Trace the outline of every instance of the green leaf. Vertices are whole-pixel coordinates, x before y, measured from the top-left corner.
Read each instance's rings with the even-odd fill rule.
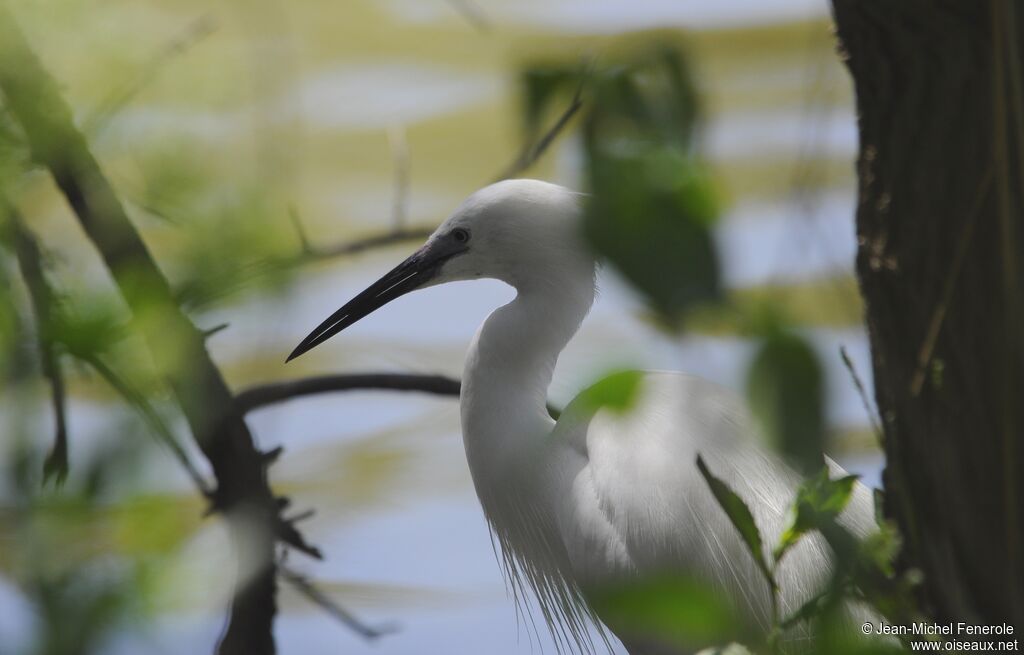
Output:
[[[626,634],[642,634],[657,641],[691,649],[716,645],[735,638],[740,625],[731,606],[708,586],[686,578],[659,576],[625,584],[601,586],[588,592],[588,597],[593,607],[604,622],[618,632]]]
[[[876,573],[889,578],[895,574],[894,562],[901,546],[899,533],[891,523],[885,522],[880,525],[880,529],[867,537],[860,543],[860,554],[863,565],[868,567]]]
[[[661,144],[684,152],[693,152],[693,137],[699,124],[700,109],[697,92],[691,76],[687,57],[683,50],[673,45],[663,43],[635,50],[588,76],[593,97],[592,107],[584,127],[584,136],[588,151],[596,147],[627,143]]]
[[[722,298],[718,257],[710,227],[717,215],[717,204],[708,173],[694,158],[669,147],[638,144],[627,151],[595,151],[590,153],[589,166],[591,195],[585,213],[584,234],[597,252],[607,258],[646,299],[666,323],[676,326],[695,306]]]
[[[724,510],[730,521],[739,533],[759,568],[765,577],[773,593],[778,589],[777,584],[765,558],[762,538],[751,512],[743,500],[722,481],[713,475],[707,467],[702,457],[698,455],[696,463],[699,470],[719,504]]]
[[[834,479],[830,479],[827,467],[823,467],[816,476],[805,481],[799,488],[794,502],[790,510],[790,516],[787,527],[780,536],[779,542],[773,552],[774,561],[778,563],[789,549],[796,545],[804,534],[815,529],[820,529],[827,523],[834,521],[849,503],[858,476],[852,475]]]
[[[872,490],[874,517],[877,524],[884,525],[886,520],[885,511],[885,499],[886,497],[884,489],[876,488]]]
[[[773,445],[781,452],[803,473],[810,474],[823,466],[824,412],[824,386],[822,370],[816,354],[803,338],[777,327],[766,329],[767,335],[748,371],[746,388],[750,406],[763,431]]]
[[[579,399],[591,413],[605,407],[615,413],[623,413],[631,408],[639,394],[643,379],[643,372],[632,370],[611,373],[581,392]]]
[[[524,126],[527,137],[534,136],[538,132],[545,111],[555,97],[579,84],[580,72],[577,67],[551,63],[534,65],[522,71],[521,80],[523,92],[523,112]]]
[[[720,213],[718,198],[708,170],[694,148],[693,137],[699,112],[685,57],[678,48],[663,45],[639,51],[589,76],[592,99],[582,127],[590,192],[584,223],[585,236],[596,251],[614,265],[651,305],[663,323],[678,328],[686,314],[697,305],[721,298],[718,258],[710,228]]]

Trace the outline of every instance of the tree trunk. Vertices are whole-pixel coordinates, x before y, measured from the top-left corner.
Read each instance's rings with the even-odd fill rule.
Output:
[[[1024,452],[1018,436],[1024,423],[1024,334],[1020,274],[1022,245],[1024,111],[1021,46],[1023,10],[1004,0],[832,0],[841,51],[853,77],[860,127],[857,273],[865,301],[877,400],[884,427],[886,514],[899,524],[904,536],[903,565],[919,568],[925,575],[921,600],[936,619],[988,624],[1005,621],[1024,629],[1024,503],[1021,496]]]

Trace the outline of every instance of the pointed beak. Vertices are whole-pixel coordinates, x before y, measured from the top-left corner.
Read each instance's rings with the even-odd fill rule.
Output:
[[[465,244],[453,242],[442,237],[430,241],[408,258],[330,316],[312,331],[289,355],[286,362],[293,360],[393,300],[423,286],[436,277],[444,262],[467,249]]]

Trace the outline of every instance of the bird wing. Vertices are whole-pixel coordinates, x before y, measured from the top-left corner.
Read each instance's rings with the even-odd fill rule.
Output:
[[[765,541],[766,554],[777,541],[801,477],[760,441],[742,401],[733,393],[700,378],[676,373],[651,373],[644,376],[635,402],[626,412],[604,407],[595,411],[584,402],[572,402],[552,434],[559,454],[553,458],[557,521],[574,574],[583,588],[621,579],[670,573],[704,580],[735,601],[741,611],[765,627],[770,620],[770,594],[753,559],[695,466],[698,453],[710,469],[746,502]],[[830,552],[821,537],[810,536],[785,556],[779,570],[783,612],[793,611],[818,591],[828,575]],[[860,536],[874,529],[871,493],[859,483],[840,521]],[[844,472],[829,459],[833,477]]]

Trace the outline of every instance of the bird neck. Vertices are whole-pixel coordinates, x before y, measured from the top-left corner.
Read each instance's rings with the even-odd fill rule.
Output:
[[[468,352],[463,380],[461,406],[464,439],[471,469],[475,480],[481,472],[529,450],[524,440],[540,442],[549,434],[554,424],[547,411],[547,393],[558,356],[577,331],[595,298],[593,264],[567,275],[517,284],[517,298],[493,312],[480,328]]]

